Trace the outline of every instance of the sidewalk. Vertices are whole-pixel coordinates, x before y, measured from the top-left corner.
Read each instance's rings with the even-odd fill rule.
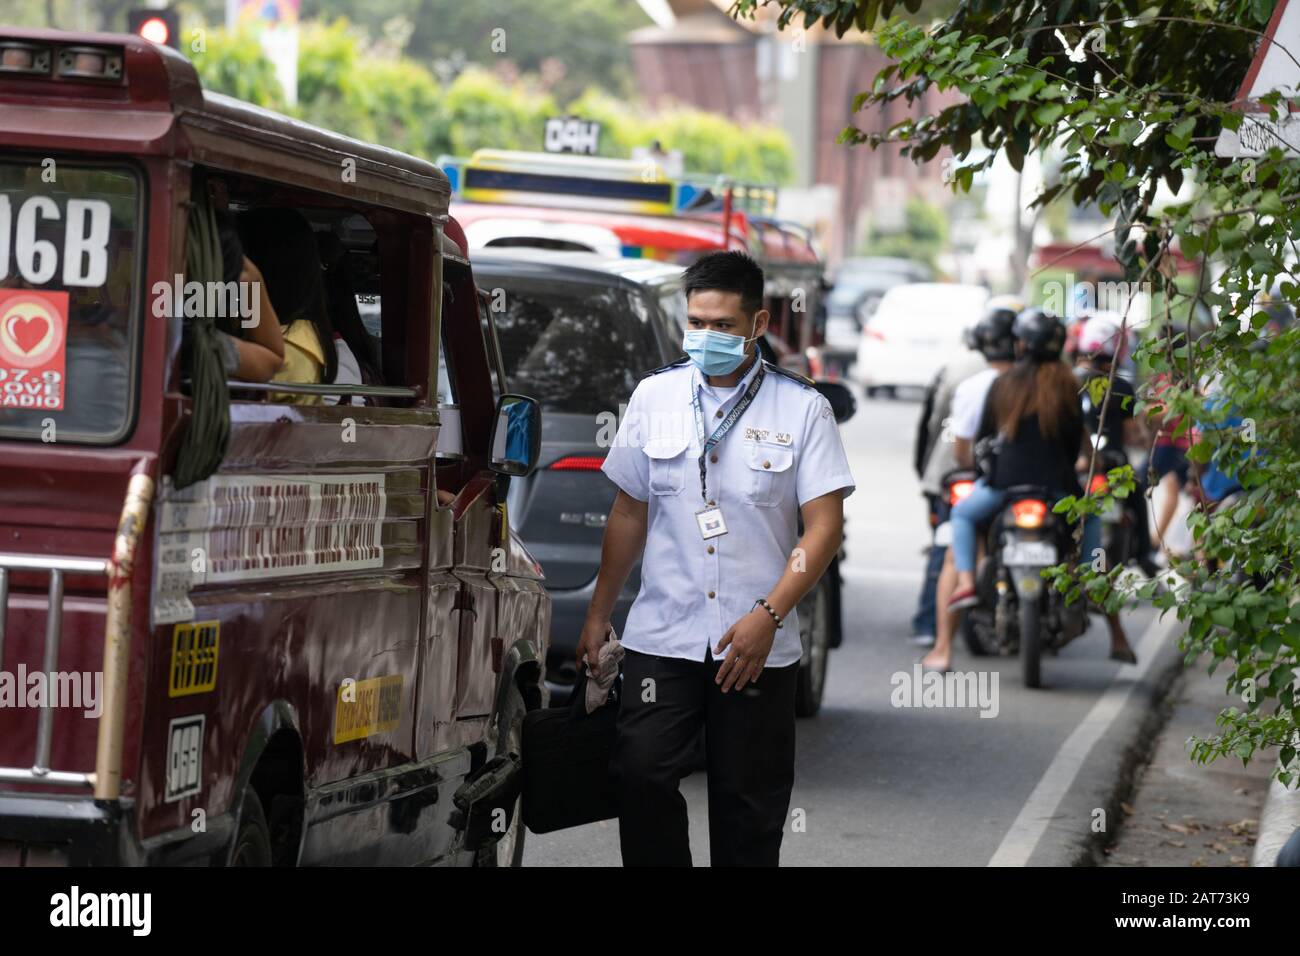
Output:
[[[1225,693],[1225,667],[1210,677],[1199,662],[1177,679],[1161,706],[1171,711],[1166,725],[1157,738],[1150,763],[1138,772],[1130,798],[1122,804],[1123,812],[1115,842],[1104,850],[1106,866],[1249,867],[1268,786],[1268,776],[1274,762],[1273,754],[1261,755],[1244,769],[1238,759],[1222,758],[1209,765],[1197,765],[1190,761],[1185,741],[1193,735],[1207,736],[1215,730],[1215,716],[1232,701]]]

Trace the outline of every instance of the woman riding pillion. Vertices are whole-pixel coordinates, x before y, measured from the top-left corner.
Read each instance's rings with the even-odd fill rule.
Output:
[[[962,611],[978,603],[975,584],[977,526],[994,516],[1006,501],[1007,489],[1020,485],[1041,485],[1057,498],[1081,494],[1075,465],[1085,446],[1085,431],[1077,384],[1069,366],[1060,359],[1066,331],[1061,320],[1040,308],[1022,311],[1013,325],[1018,360],[992,384],[986,399],[976,443],[997,435],[1000,447],[985,475],[978,479],[971,494],[953,509],[951,517],[953,537],[948,556],[950,565],[940,579],[938,635],[934,649],[922,661],[927,669],[948,669],[951,664],[951,643]],[[1116,614],[1108,614],[1112,659],[1132,664],[1137,661]],[[1100,538],[1100,527],[1096,516],[1085,518],[1081,555],[1092,556]]]

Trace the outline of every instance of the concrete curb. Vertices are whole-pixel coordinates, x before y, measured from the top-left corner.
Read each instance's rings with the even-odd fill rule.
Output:
[[[1089,758],[1080,774],[1081,779],[1108,781],[1093,788],[1094,801],[1091,805],[1105,809],[1108,820],[1123,821],[1125,817],[1121,804],[1130,799],[1136,788],[1138,774],[1150,761],[1154,753],[1157,738],[1168,722],[1173,710],[1171,698],[1178,683],[1187,672],[1183,662],[1184,654],[1177,646],[1184,628],[1177,626],[1160,648],[1159,656],[1142,687],[1129,699],[1124,716],[1131,718],[1134,731],[1124,740],[1105,747],[1099,744]],[[1119,827],[1109,827],[1108,832],[1096,833],[1090,830],[1061,850],[1070,854],[1066,866],[1098,866],[1105,862],[1104,849],[1114,843],[1118,836]]]
[[[1275,779],[1271,782],[1260,817],[1259,828],[1251,863],[1253,867],[1275,867],[1278,854],[1291,835],[1300,827],[1300,790],[1287,788]]]
[[[1040,867],[1093,866],[1103,860],[1102,848],[1111,844],[1124,816],[1120,803],[1132,792],[1137,771],[1149,761],[1157,734],[1166,723],[1172,708],[1166,703],[1170,688],[1184,671],[1183,654],[1176,645],[1183,628],[1176,620],[1162,625],[1164,633],[1149,667],[1128,695],[1108,733],[1093,743],[1079,767],[1073,782],[1054,809],[1033,851],[1021,863],[996,865],[1024,865]],[[1106,827],[1102,833],[1092,831],[1097,809],[1105,812]]]

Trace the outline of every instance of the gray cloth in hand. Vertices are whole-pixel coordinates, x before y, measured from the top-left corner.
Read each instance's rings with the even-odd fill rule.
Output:
[[[588,681],[586,685],[585,698],[586,713],[590,714],[604,705],[613,684],[619,673],[621,661],[625,652],[612,626],[609,632],[609,639],[600,648],[598,655],[598,667],[595,673],[587,664]]]

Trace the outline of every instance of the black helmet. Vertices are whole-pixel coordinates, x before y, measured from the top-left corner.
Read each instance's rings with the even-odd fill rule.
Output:
[[[1012,329],[1018,313],[1024,306],[1021,302],[1009,296],[999,296],[989,300],[985,312],[977,322],[967,330],[966,343],[970,348],[979,351],[989,361],[1007,361],[1015,358],[1014,349],[1015,338]]]
[[[1013,335],[1023,345],[1025,354],[1036,360],[1042,361],[1058,359],[1066,341],[1066,329],[1060,318],[1039,307],[1031,307],[1020,312],[1016,318],[1013,327]]]

